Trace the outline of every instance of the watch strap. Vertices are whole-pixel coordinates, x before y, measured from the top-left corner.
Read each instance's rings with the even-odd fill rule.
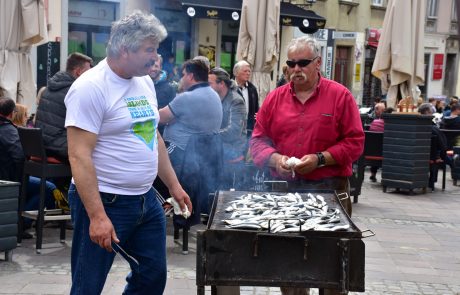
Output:
[[[316,155],[318,157],[317,168],[323,167],[326,166],[326,160],[324,154],[321,152],[317,152]]]

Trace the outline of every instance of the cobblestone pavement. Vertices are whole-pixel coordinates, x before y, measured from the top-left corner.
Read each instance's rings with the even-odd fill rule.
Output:
[[[372,183],[365,180],[359,200],[353,207],[353,221],[362,230],[369,229],[374,232],[375,236],[364,239],[366,246],[366,294],[460,294],[460,188],[452,186],[452,180],[448,177],[448,185],[445,191],[437,190],[432,193],[410,195],[403,192],[393,192],[383,193],[379,183]],[[34,240],[24,240],[22,246],[14,250],[13,263],[0,259],[0,294],[68,294],[70,287],[70,259],[71,231],[67,232],[67,239],[65,244],[58,243],[58,228],[46,228],[45,234],[43,254],[36,255],[34,249]],[[175,244],[172,237],[172,230],[168,221],[167,249],[168,253],[168,279],[165,295],[196,294],[195,277],[196,230],[205,228],[201,225],[193,228],[190,235],[190,254],[182,255],[180,245]],[[121,294],[129,267],[123,260],[117,258],[107,280],[103,294]],[[241,287],[241,294],[246,295],[252,294],[263,295],[280,293],[278,288],[257,287]],[[318,289],[313,289],[311,294],[318,294]],[[210,288],[206,287],[206,294],[210,294]]]

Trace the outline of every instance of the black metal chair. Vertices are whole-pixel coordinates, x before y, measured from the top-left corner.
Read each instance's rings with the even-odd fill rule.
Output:
[[[454,156],[454,150],[457,145],[458,147],[457,141],[459,141],[460,137],[460,130],[440,129],[441,132],[446,136],[447,142],[447,154],[452,160]],[[457,182],[460,178],[460,166],[452,162],[451,167],[451,175],[453,180],[453,184],[457,186]]]
[[[362,158],[358,163],[359,167],[358,171],[359,175],[359,179],[362,181],[364,179],[364,175],[365,167],[368,166],[382,167],[383,155],[383,132],[376,132],[372,131],[364,130],[365,136],[364,150],[363,153]]]
[[[442,170],[442,190],[444,191],[445,190],[446,178],[446,163],[441,157],[438,146],[438,138],[436,135],[432,135],[431,139],[430,156],[430,165],[429,186],[433,192],[434,190],[434,183],[438,181],[437,180],[438,172],[441,167]]]
[[[70,214],[61,209],[55,209],[49,210],[45,209],[46,187],[46,180],[52,178],[71,177],[71,171],[70,165],[57,161],[56,159],[47,157],[43,141],[42,130],[38,128],[25,128],[19,127],[18,131],[21,143],[26,159],[24,163],[21,193],[19,205],[19,217],[18,244],[22,242],[23,222],[24,217],[36,220],[36,252],[40,255],[42,247],[43,229],[44,221],[60,221],[60,238],[61,242],[65,242],[66,221],[71,219]],[[29,176],[34,176],[41,179],[40,186],[40,198],[38,210],[28,211],[23,210],[25,204],[27,193],[27,188]]]

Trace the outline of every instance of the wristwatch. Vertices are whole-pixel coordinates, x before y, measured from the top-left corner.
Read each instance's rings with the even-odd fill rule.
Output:
[[[316,155],[318,157],[317,168],[318,168],[326,166],[326,159],[323,153],[321,152],[317,152]]]

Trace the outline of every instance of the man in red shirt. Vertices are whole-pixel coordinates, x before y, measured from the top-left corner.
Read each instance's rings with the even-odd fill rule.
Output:
[[[254,162],[257,166],[267,166],[271,168],[273,177],[289,181],[289,189],[315,188],[332,189],[340,191],[349,191],[348,177],[352,175],[352,164],[363,153],[364,135],[357,105],[352,95],[343,85],[322,77],[320,73],[321,65],[320,46],[315,39],[307,37],[301,37],[290,41],[287,51],[290,83],[275,89],[267,97],[257,115],[255,126],[250,143]],[[351,202],[348,197],[341,203],[351,216]],[[295,157],[301,160],[297,165],[290,166],[285,162],[291,157]],[[298,293],[291,293],[292,289],[282,289],[282,294],[306,294],[305,291]],[[338,294],[338,290],[332,290],[331,294]]]

